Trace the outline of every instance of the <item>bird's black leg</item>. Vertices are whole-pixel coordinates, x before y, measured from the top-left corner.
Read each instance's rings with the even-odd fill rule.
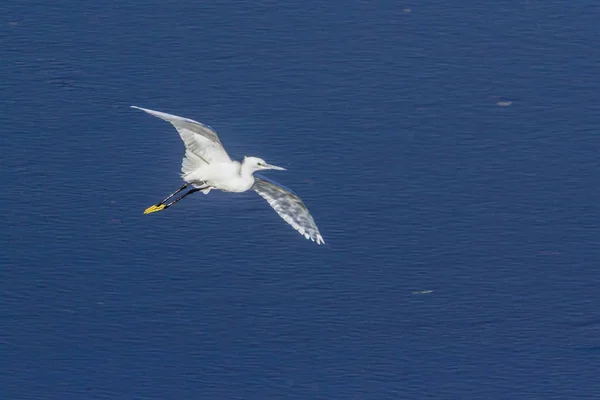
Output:
[[[176,191],[171,194],[163,200],[155,205],[150,207],[144,211],[144,214],[152,213],[153,212],[160,211],[170,206],[184,198],[186,196],[197,191],[202,190],[207,188],[209,186],[205,186],[201,188],[196,188],[189,191],[183,195],[171,202],[167,204],[164,203],[180,192],[189,186],[188,184],[185,184]]]
[[[144,214],[146,214],[158,211],[164,209],[164,203],[177,194],[189,186],[188,184],[184,184],[184,185],[164,199],[160,202],[148,208],[144,211]]]
[[[207,188],[208,187],[203,187],[201,188],[194,188],[190,190],[184,194],[167,204],[165,204],[163,209],[165,209],[171,206],[180,201],[187,196],[198,191],[202,190]]]
[[[188,184],[184,184],[184,185],[171,194],[156,205],[158,205],[163,204],[180,192],[185,189],[189,186]]]

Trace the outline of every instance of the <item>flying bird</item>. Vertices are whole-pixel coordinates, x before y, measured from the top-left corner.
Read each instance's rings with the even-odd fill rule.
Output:
[[[295,194],[278,184],[265,178],[253,175],[256,171],[265,170],[286,170],[284,168],[266,163],[263,159],[255,157],[244,157],[242,162],[232,160],[224,148],[216,132],[208,126],[194,120],[166,113],[135,106],[130,106],[171,123],[175,127],[184,143],[186,149],[181,168],[181,176],[185,184],[160,202],[146,209],[144,214],[160,211],[170,207],[192,193],[200,191],[207,195],[211,190],[220,190],[226,192],[244,192],[252,189],[267,201],[277,214],[307,239],[311,240],[319,244],[324,244],[324,240],[319,231],[311,215],[301,199]],[[174,197],[191,186],[192,188],[178,197]]]

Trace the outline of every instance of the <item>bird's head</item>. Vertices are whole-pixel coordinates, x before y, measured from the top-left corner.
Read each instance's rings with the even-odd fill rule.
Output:
[[[243,163],[248,168],[253,172],[261,170],[280,170],[285,171],[286,169],[278,166],[267,164],[263,159],[255,157],[245,157]]]

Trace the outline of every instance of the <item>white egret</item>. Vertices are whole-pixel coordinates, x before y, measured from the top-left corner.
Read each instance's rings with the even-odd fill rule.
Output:
[[[166,209],[190,194],[199,191],[208,194],[212,189],[228,192],[244,192],[252,189],[265,199],[278,214],[282,218],[307,239],[311,240],[319,244],[323,244],[324,240],[307,208],[298,196],[273,182],[254,176],[255,172],[261,170],[285,170],[284,168],[268,164],[263,159],[255,157],[247,157],[241,162],[231,160],[219,139],[217,134],[212,128],[196,121],[178,116],[135,106],[131,106],[171,123],[178,132],[185,145],[186,151],[182,162],[181,175],[186,184],[157,204],[145,209],[144,214],[160,211]],[[171,198],[190,186],[194,187],[184,194],[167,203]]]

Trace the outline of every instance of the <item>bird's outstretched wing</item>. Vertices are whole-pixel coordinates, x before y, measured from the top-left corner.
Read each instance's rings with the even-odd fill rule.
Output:
[[[214,162],[232,162],[219,139],[217,134],[212,128],[194,120],[166,113],[143,108],[135,106],[130,107],[141,110],[171,123],[176,129],[180,135],[186,147],[186,158],[183,163],[183,172],[186,173],[186,161],[190,160],[187,165],[192,168],[202,162],[210,164]]]
[[[276,212],[282,218],[307,239],[309,239],[319,244],[323,244],[324,240],[307,208],[299,197],[290,191],[275,183],[255,176],[255,183],[252,189],[265,199]]]

